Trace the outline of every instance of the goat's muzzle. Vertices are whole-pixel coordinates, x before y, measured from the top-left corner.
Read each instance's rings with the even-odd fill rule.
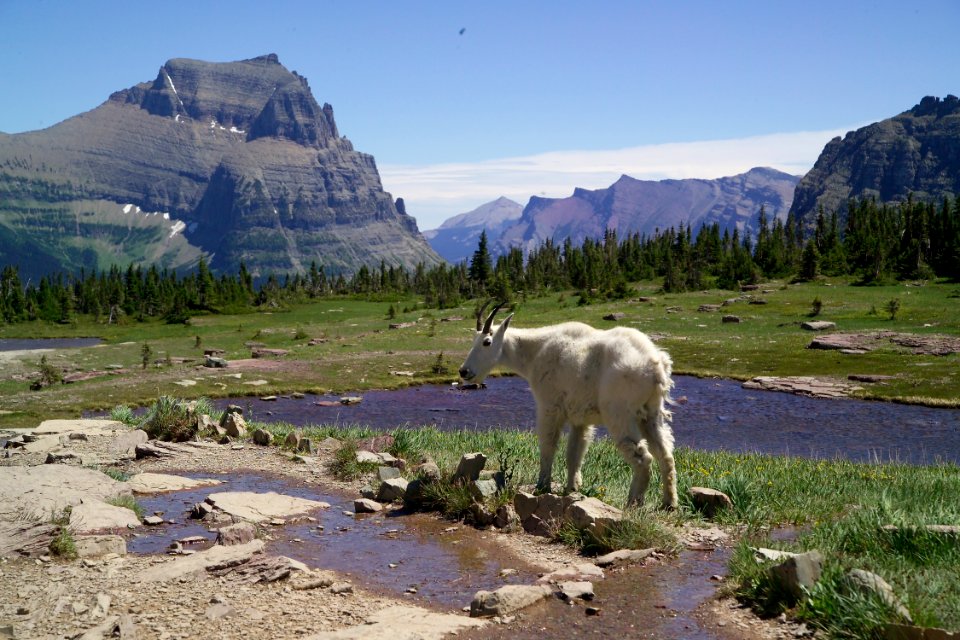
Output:
[[[473,376],[472,372],[467,367],[463,367],[459,369],[459,374],[461,378],[465,381],[469,381]]]

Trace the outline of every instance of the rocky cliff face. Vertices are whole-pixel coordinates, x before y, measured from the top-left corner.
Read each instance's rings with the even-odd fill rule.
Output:
[[[945,99],[926,97],[911,109],[892,118],[872,124],[832,140],[825,147],[811,171],[802,179],[796,190],[791,211],[801,220],[811,225],[821,205],[828,214],[838,210],[844,216],[848,200],[872,197],[883,203],[903,202],[911,193],[915,199],[939,201],[944,196],[956,197],[960,192],[960,99],[949,94]]]
[[[114,93],[102,106],[42,131],[0,137],[0,235],[35,245],[38,253],[61,256],[59,265],[44,264],[44,273],[54,268],[103,267],[112,262],[145,261],[171,267],[188,266],[207,253],[214,268],[235,270],[242,260],[254,274],[303,270],[314,260],[332,269],[350,271],[364,264],[435,264],[440,260],[418,232],[415,223],[382,187],[373,157],[356,151],[338,132],[330,105],[318,105],[305,78],[287,70],[273,54],[239,62],[217,63],[174,58],[163,65],[154,80]],[[9,262],[7,250],[0,246],[0,263]]]
[[[608,188],[596,190],[576,189],[571,197],[559,199],[532,197],[523,211],[521,219],[504,231],[495,244],[496,252],[503,252],[516,245],[530,251],[547,239],[562,243],[568,237],[577,245],[586,237],[601,237],[606,229],[616,230],[622,236],[636,232],[649,234],[682,224],[691,224],[696,231],[702,223],[719,223],[722,229],[752,230],[756,224],[760,207],[765,206],[769,218],[785,218],[799,177],[767,168],[755,168],[744,174],[712,180],[695,179],[654,181],[638,180],[625,175]]]

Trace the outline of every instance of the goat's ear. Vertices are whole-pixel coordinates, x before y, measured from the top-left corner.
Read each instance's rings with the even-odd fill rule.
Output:
[[[514,314],[511,313],[503,320],[499,327],[498,332],[502,335],[503,333],[508,327]]]

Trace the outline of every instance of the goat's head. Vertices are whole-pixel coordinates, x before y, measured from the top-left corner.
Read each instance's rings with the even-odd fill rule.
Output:
[[[481,383],[500,358],[504,336],[513,314],[506,317],[501,324],[494,326],[493,321],[496,314],[505,303],[497,304],[483,322],[482,317],[483,313],[489,303],[489,301],[480,308],[477,314],[477,332],[471,349],[459,371],[460,376],[465,382]]]

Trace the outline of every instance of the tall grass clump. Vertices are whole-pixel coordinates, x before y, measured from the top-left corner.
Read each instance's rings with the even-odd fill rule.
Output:
[[[129,425],[133,425],[137,424],[138,420],[134,414],[133,409],[126,405],[117,405],[110,411],[110,419]]]
[[[157,400],[149,409],[140,423],[140,427],[152,438],[167,441],[186,441],[196,436],[198,425],[198,417],[204,414],[213,416],[218,413],[209,399],[201,398],[191,401],[187,401],[166,396],[160,396]]]

